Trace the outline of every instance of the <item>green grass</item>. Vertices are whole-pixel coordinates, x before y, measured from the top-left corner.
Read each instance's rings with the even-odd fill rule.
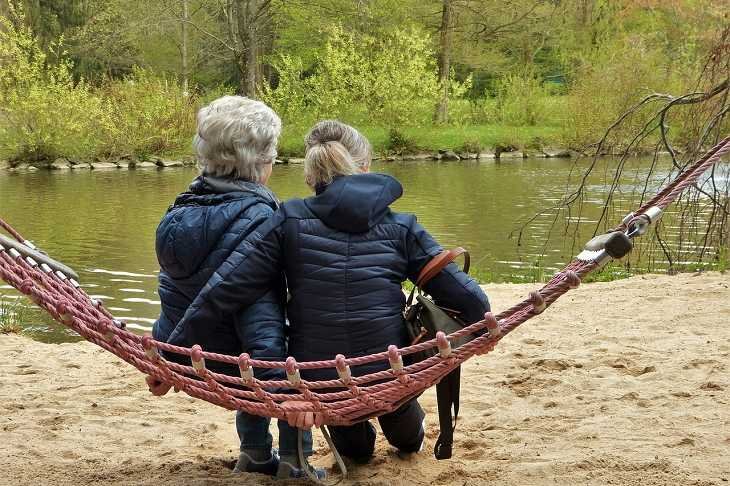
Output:
[[[486,150],[493,150],[497,144],[512,145],[521,148],[539,145],[560,145],[564,128],[557,126],[510,126],[499,124],[486,124],[482,125],[458,126],[444,125],[421,127],[406,127],[397,129],[412,142],[419,151],[428,152],[435,152],[440,149],[459,150],[466,144],[473,144],[478,141]],[[282,156],[299,157],[303,156],[303,138],[309,127],[285,126],[279,145],[279,152]],[[384,127],[357,126],[370,141],[377,155],[388,152],[389,129]]]
[[[27,309],[20,300],[14,300],[8,299],[4,296],[0,294],[0,334],[19,334],[22,330],[22,325]]]
[[[730,247],[721,247],[718,251],[717,255],[716,262],[714,262],[714,269],[721,272],[724,272],[730,269]]]

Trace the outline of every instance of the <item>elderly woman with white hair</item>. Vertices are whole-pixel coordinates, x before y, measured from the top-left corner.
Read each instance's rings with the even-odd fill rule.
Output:
[[[336,121],[325,121],[317,124],[306,137],[305,180],[316,193],[313,197],[286,201],[249,241],[243,242],[195,299],[178,326],[181,335],[200,335],[220,313],[234,313],[260,298],[265,288],[278,280],[280,271],[285,272],[291,298],[287,305],[290,324],[288,353],[299,361],[329,360],[339,353],[351,358],[385,351],[389,345],[404,346],[410,344],[403,316],[405,300],[401,285],[407,279],[415,282],[423,267],[443,250],[412,214],[396,213],[389,208],[403,193],[400,183],[391,176],[370,173],[371,150],[368,141],[354,128]],[[458,311],[466,322],[479,321],[489,309],[487,298],[477,283],[451,263],[423,289],[442,306]],[[379,421],[386,439],[401,452],[412,453],[421,449],[424,433],[422,422],[424,414],[415,399],[393,412],[380,417]],[[366,421],[352,426],[331,428],[332,439],[340,453],[357,461],[367,461],[374,452],[375,428]],[[333,380],[338,378],[333,369],[302,369],[302,378],[309,380]],[[354,376],[386,370],[388,366],[384,361],[353,367]],[[305,428],[315,424],[312,415],[291,413],[290,422]]]
[[[199,344],[207,351],[237,356],[244,352],[259,360],[283,360],[286,356],[285,325],[283,311],[286,291],[282,272],[274,272],[258,297],[233,311],[218,315],[195,333],[181,333],[179,323],[186,310],[212,275],[220,271],[239,244],[271,217],[278,205],[275,195],[265,186],[272,172],[281,125],[279,117],[265,104],[239,96],[224,96],[200,110],[197,117],[197,131],[193,144],[202,170],[186,192],[179,195],[159,224],[156,240],[156,250],[160,266],[159,283],[161,313],[153,328],[154,339],[184,346]],[[236,471],[262,473],[284,478],[305,477],[297,456],[297,431],[283,421],[279,422],[279,449],[281,460],[273,453],[268,419],[239,412],[235,420],[241,442]],[[171,387],[149,377],[147,381],[152,393],[160,396]],[[212,371],[234,375],[238,372],[237,367],[210,362]],[[273,370],[260,370],[259,379],[283,379]],[[305,434],[304,441],[305,456],[311,454],[311,434]],[[180,359],[178,355],[170,354],[169,359]]]

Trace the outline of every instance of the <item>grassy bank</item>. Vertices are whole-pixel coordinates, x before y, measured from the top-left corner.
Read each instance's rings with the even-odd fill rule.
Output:
[[[357,127],[368,137],[376,154],[386,154],[396,152],[435,152],[439,150],[452,150],[460,152],[493,151],[499,146],[520,148],[557,147],[565,145],[562,126],[511,126],[499,124],[483,124],[466,126],[438,125],[419,127],[404,127],[394,132],[386,127],[370,126],[361,126]],[[280,156],[301,157],[303,149],[303,138],[309,127],[294,127],[285,127],[279,146]]]
[[[0,334],[12,334],[21,332],[22,328],[22,325],[27,314],[27,309],[20,300],[11,300],[0,293]]]

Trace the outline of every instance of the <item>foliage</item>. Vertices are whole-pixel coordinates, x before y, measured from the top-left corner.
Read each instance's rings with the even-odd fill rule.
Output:
[[[106,108],[103,118],[103,126],[100,135],[102,141],[99,150],[100,154],[107,155],[134,154],[143,158],[151,155],[175,153],[187,149],[195,129],[195,119],[196,99],[182,95],[182,89],[175,79],[170,79],[136,68],[131,75],[123,80],[109,82],[99,92]]]
[[[386,152],[388,153],[400,155],[415,153],[418,148],[414,140],[395,128],[390,128],[388,135],[388,139],[386,147]]]
[[[26,308],[20,300],[11,300],[0,294],[0,334],[13,334],[21,332],[22,329],[22,325],[26,323],[27,306]]]
[[[101,80],[108,76],[122,77],[131,73],[134,66],[140,62],[139,46],[135,44],[130,31],[119,27],[125,23],[124,5],[119,2],[115,2],[108,0],[102,0],[89,5],[93,10],[86,22],[69,30],[68,35],[70,55],[74,61],[74,70],[77,75]]]
[[[603,130],[641,98],[655,92],[683,92],[689,86],[684,86],[683,74],[679,68],[671,69],[661,69],[662,55],[659,51],[653,50],[638,39],[623,45],[605,45],[595,52],[593,64],[582,69],[581,75],[576,81],[569,97],[568,112],[570,116],[570,132],[567,137],[572,145],[581,145],[595,141],[599,138]],[[625,123],[616,134],[615,140],[623,139],[630,133],[635,133],[641,126],[646,112],[639,112]]]
[[[546,101],[548,97],[547,89],[543,85],[541,81],[533,70],[525,70],[514,74],[508,74],[497,84],[497,107],[500,120],[508,125],[523,126],[534,126],[545,123],[548,115],[548,107]]]
[[[314,97],[315,81],[314,77],[305,75],[304,63],[302,59],[283,54],[273,61],[272,65],[278,74],[278,87],[274,89],[266,84],[263,89],[262,97],[287,123],[302,127],[311,126],[317,115],[318,108]]]
[[[71,65],[63,56],[61,43],[51,46],[61,59],[55,66],[47,62],[47,55],[40,47],[31,30],[23,25],[15,23],[4,17],[0,17],[0,107],[0,156],[12,159],[43,160],[62,155],[78,157],[95,151],[96,140],[88,136],[95,124],[93,115],[99,112],[101,107],[99,99],[93,96],[89,86],[83,82],[75,83],[71,77]],[[21,20],[24,16],[21,11],[16,13]]]
[[[176,81],[136,68],[128,78],[107,81],[99,87],[93,87],[83,80],[75,81],[71,75],[73,67],[60,42],[52,46],[57,62],[51,63],[31,30],[22,23],[11,22],[8,18],[0,17],[0,106],[0,156],[11,160],[46,161],[62,156],[77,160],[95,157],[134,154],[142,156],[180,151],[187,146],[194,129],[194,100],[184,97]],[[18,18],[23,19],[23,11],[17,11]]]
[[[449,124],[439,127],[448,134],[440,137],[431,122],[440,89],[436,76],[441,0],[395,0],[292,2],[273,0],[255,28],[259,57],[255,69],[262,97],[278,110],[285,122],[284,153],[301,153],[301,134],[318,118],[335,117],[373,130],[382,149],[387,146],[388,130],[394,126],[428,149],[450,148],[441,142],[464,144],[457,127],[508,125],[513,127],[476,136],[484,144],[496,139],[525,146],[534,132],[549,132],[548,142],[583,147],[595,141],[601,130],[640,96],[653,92],[678,94],[692,90],[685,80],[696,79],[708,51],[726,23],[726,11],[714,0],[513,0],[462,0],[454,3],[454,24],[449,83]],[[199,0],[101,0],[93,2],[82,0],[0,0],[0,92],[0,158],[42,160],[61,155],[75,159],[130,153],[143,156],[188,151],[196,107],[220,93],[231,93],[241,84],[240,40],[236,40],[236,22],[228,3]],[[678,116],[670,128],[676,135],[692,124]],[[190,98],[179,94],[183,79],[190,80]],[[609,148],[639,123],[640,112]],[[183,4],[188,5],[191,18],[183,24]],[[436,137],[430,139],[415,131],[416,127]]]
[[[303,59],[282,55],[273,63],[279,75],[278,88],[264,87],[263,98],[284,116],[284,120],[292,120],[297,123],[304,118],[309,122],[315,118],[341,118],[352,123],[379,122],[387,126],[418,125],[428,121],[437,98],[438,86],[429,36],[414,28],[383,32],[378,35],[358,35],[346,32],[340,27],[333,27],[330,33],[323,53],[315,58],[313,73],[306,73]]]
[[[464,153],[472,153],[479,154],[483,151],[485,147],[482,143],[478,138],[470,138],[465,140],[461,147],[460,146],[459,152]]]

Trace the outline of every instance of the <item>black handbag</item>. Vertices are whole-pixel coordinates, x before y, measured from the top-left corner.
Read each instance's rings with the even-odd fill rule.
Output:
[[[422,270],[407,300],[404,316],[411,343],[415,344],[435,338],[437,332],[441,331],[448,335],[468,325],[459,318],[459,312],[439,306],[423,293],[423,287],[459,256],[464,255],[465,260],[463,271],[468,273],[470,260],[468,252],[461,247],[451,250],[445,250],[429,262]],[[434,454],[437,459],[447,459],[452,456],[453,440],[459,409],[460,377],[460,367],[456,367],[437,384],[437,398],[439,415],[440,433],[434,448]],[[408,356],[408,363],[412,364],[435,355],[437,351],[434,347]],[[476,336],[470,335],[451,341],[451,346],[455,348],[468,342]]]

